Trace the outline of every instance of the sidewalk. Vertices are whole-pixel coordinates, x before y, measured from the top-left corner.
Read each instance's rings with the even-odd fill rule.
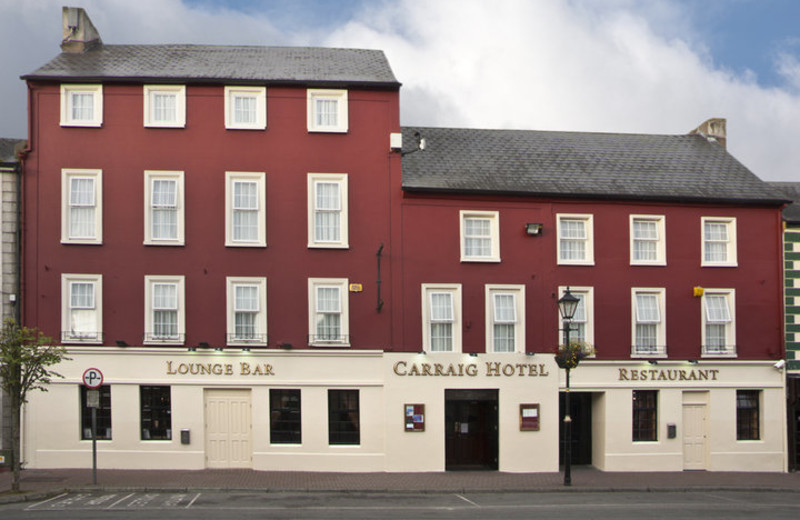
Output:
[[[21,481],[22,495],[10,495],[11,475],[9,471],[0,473],[0,503],[22,500],[32,500],[68,490],[137,490],[144,491],[237,490],[316,492],[408,492],[425,493],[450,492],[575,491],[676,491],[701,490],[778,490],[800,492],[800,473],[706,472],[702,471],[638,473],[603,472],[590,467],[577,467],[572,470],[572,487],[563,486],[563,473],[509,473],[481,471],[418,473],[351,473],[233,470],[97,470],[97,486],[92,485],[92,469],[23,470]]]

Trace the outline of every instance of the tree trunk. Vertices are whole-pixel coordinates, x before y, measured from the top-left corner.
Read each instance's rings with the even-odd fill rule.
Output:
[[[16,395],[11,395],[11,429],[12,447],[11,451],[12,465],[12,483],[11,492],[20,492],[20,429],[21,403],[19,397]]]

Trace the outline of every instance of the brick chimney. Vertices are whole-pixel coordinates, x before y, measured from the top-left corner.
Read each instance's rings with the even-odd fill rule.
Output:
[[[698,134],[713,142],[716,141],[725,149],[727,140],[726,135],[726,119],[722,118],[713,118],[707,120],[701,124],[695,129],[689,132],[689,135],[693,135]]]
[[[99,33],[92,23],[88,15],[83,8],[73,7],[62,7],[62,14],[63,36],[61,46],[62,52],[69,53],[81,53],[103,44]]]

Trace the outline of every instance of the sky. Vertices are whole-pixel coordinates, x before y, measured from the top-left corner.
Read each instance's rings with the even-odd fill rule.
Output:
[[[26,85],[19,77],[41,66],[60,53],[61,5],[84,6],[106,44],[184,43],[242,45],[347,47],[383,50],[401,84],[401,124],[412,126],[491,128],[628,133],[685,134],[713,116],[727,119],[728,151],[763,180],[800,181],[800,0],[72,0],[0,0],[0,137],[27,137]]]

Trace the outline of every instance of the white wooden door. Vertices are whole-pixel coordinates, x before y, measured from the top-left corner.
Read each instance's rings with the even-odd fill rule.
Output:
[[[206,467],[211,468],[252,468],[251,427],[251,407],[249,390],[205,390],[205,409]]]
[[[706,404],[692,403],[683,403],[683,452],[684,464],[683,466],[685,470],[703,470],[707,469],[707,447]]]

